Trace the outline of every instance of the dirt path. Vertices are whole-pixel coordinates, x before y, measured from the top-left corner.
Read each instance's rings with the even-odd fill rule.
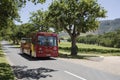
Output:
[[[64,60],[69,61],[73,63],[79,64],[89,67],[104,71],[105,72],[112,73],[110,74],[120,75],[120,57],[118,56],[113,56],[109,57],[104,57],[103,60],[99,61],[87,60],[83,60],[79,59],[81,60],[75,59],[61,59]]]

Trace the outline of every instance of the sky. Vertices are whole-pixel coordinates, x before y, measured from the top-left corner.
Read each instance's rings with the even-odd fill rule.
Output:
[[[107,14],[106,15],[107,17],[100,20],[113,20],[117,18],[120,18],[120,0],[98,0],[98,3],[103,7],[104,7],[105,10],[107,10]],[[29,17],[32,15],[30,13],[34,11],[34,12],[40,9],[45,10],[47,10],[52,1],[53,0],[46,0],[46,3],[42,4],[40,4],[34,5],[33,3],[29,2],[27,2],[26,6],[19,11],[19,12],[21,19],[22,23],[27,23],[29,21]],[[17,22],[16,22],[16,24],[22,24]]]

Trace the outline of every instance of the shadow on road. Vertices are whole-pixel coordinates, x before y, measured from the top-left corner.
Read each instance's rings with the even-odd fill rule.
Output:
[[[31,55],[29,55],[22,53],[18,53],[19,55],[26,59],[30,61],[36,61],[43,60],[41,61],[52,60],[57,60],[55,58],[47,57],[43,57],[45,58],[41,57],[36,58],[29,56]]]
[[[28,79],[32,78],[33,79],[37,79],[37,80],[41,78],[54,77],[51,75],[46,73],[58,71],[56,70],[51,69],[40,67],[41,68],[31,69],[27,69],[27,66],[12,66],[14,73],[17,79],[22,79],[27,78]]]

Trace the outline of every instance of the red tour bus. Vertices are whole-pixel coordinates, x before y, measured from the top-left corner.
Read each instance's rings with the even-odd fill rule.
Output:
[[[34,34],[33,34],[26,38],[22,38],[21,41],[21,52],[29,55],[32,57],[57,57],[58,55],[58,39],[57,34],[53,33],[43,32],[38,32]]]

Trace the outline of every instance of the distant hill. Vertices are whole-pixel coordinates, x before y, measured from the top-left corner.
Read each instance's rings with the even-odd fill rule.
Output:
[[[61,38],[68,39],[69,37],[68,33],[67,33],[64,31],[63,31],[59,33],[58,37]]]
[[[118,18],[114,20],[106,20],[100,21],[100,26],[96,32],[94,33],[101,34],[109,32],[114,31],[118,29],[120,29],[120,18]]]
[[[118,19],[110,20],[104,20],[100,21],[100,25],[96,31],[94,32],[89,32],[85,34],[81,34],[83,35],[92,34],[101,34],[114,31],[118,29],[120,29],[120,18],[116,18]],[[62,31],[59,35],[59,37],[68,38],[69,36],[66,32]]]

